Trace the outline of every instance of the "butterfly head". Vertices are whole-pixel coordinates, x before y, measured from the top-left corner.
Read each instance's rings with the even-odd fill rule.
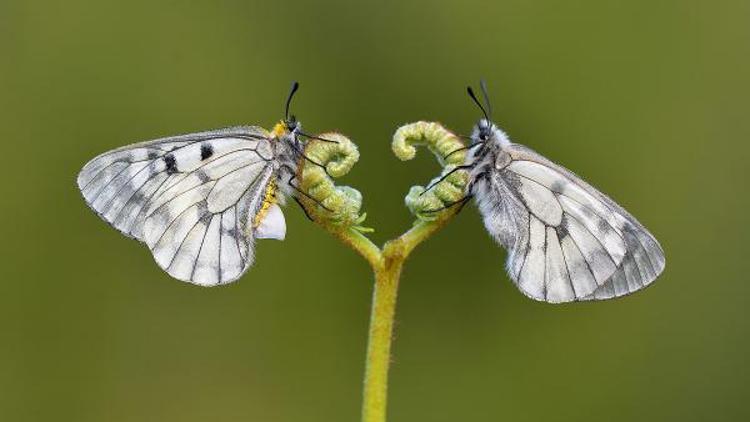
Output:
[[[493,135],[497,128],[489,119],[483,118],[485,119],[480,119],[478,123],[476,124],[472,133],[472,138],[477,142],[486,142],[492,139]]]
[[[475,125],[471,135],[472,143],[487,143],[496,145],[500,147],[504,147],[510,144],[510,141],[505,132],[490,121],[486,119],[480,119],[480,121]]]
[[[290,133],[294,133],[301,129],[301,125],[294,115],[291,115],[290,117],[283,122],[287,131]]]

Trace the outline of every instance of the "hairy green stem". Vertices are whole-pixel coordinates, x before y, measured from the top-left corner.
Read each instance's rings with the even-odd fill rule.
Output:
[[[421,243],[446,224],[456,214],[455,210],[445,213],[433,222],[419,222],[401,236],[385,244],[380,255],[380,259],[373,268],[375,275],[375,282],[372,301],[365,374],[362,413],[362,422],[386,422],[388,378],[398,290],[402,268],[404,263],[412,251]]]
[[[391,349],[399,280],[403,263],[403,257],[396,257],[388,258],[384,256],[383,263],[375,272],[375,282],[373,292],[365,371],[362,417],[363,422],[386,422],[388,374],[391,357]]]

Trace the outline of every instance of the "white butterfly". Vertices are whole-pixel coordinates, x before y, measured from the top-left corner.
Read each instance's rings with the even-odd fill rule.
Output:
[[[102,154],[87,163],[78,176],[77,183],[87,203],[99,216],[125,235],[143,242],[148,246],[159,266],[177,279],[205,286],[213,286],[231,282],[239,278],[254,262],[254,239],[284,239],[286,231],[285,219],[279,205],[283,205],[284,197],[294,195],[296,187],[293,182],[303,156],[303,144],[298,138],[302,128],[294,117],[288,115],[289,103],[298,86],[295,81],[286,103],[286,118],[269,133],[261,127],[242,126],[153,140],[123,147]]]
[[[646,287],[663,271],[665,264],[663,250],[655,238],[632,216],[612,200],[563,167],[552,162],[523,145],[512,143],[504,132],[491,122],[484,108],[469,87],[469,94],[486,116],[474,127],[465,164],[459,168],[469,169],[468,199],[473,196],[483,217],[485,226],[494,239],[509,251],[507,271],[519,289],[530,298],[553,303],[587,300],[602,300],[626,295]],[[485,100],[489,108],[486,89],[482,83]]]

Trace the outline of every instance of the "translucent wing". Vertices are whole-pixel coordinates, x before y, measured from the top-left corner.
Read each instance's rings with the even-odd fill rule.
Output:
[[[637,220],[609,198],[592,187],[571,172],[519,144],[512,144],[504,149],[510,154],[476,183],[474,192],[487,229],[495,239],[509,250],[508,272],[520,290],[533,299],[555,303],[583,300],[599,300],[622,296],[641,289],[650,284],[664,269],[665,261],[663,252],[658,242]]]
[[[253,240],[259,237],[283,237],[283,217],[277,207],[266,213],[270,218],[263,227],[254,228],[252,223],[260,209],[272,176],[272,153],[266,130],[254,127],[237,127],[166,138],[131,145],[102,154],[85,165],[78,177],[78,185],[88,205],[102,218],[124,234],[147,244],[159,266],[177,279],[208,286],[231,282],[240,277],[253,262]]]

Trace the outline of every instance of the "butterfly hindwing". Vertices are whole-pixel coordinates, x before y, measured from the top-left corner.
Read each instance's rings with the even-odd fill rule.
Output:
[[[664,253],[652,235],[634,218],[613,201],[569,171],[521,145],[511,144],[504,147],[504,154],[508,154],[501,166],[493,166],[493,170],[475,185],[475,194],[487,228],[496,240],[509,250],[508,272],[518,287],[528,296],[537,300],[557,303],[581,300],[606,299],[631,293],[648,285],[660,274],[664,267]]]
[[[98,156],[85,165],[78,178],[78,184],[86,201],[103,219],[123,233],[146,243],[160,267],[176,278],[202,285],[215,285],[230,282],[240,277],[253,262],[254,220],[261,207],[272,178],[272,154],[267,131],[256,127],[238,127],[154,140],[117,149]]]

